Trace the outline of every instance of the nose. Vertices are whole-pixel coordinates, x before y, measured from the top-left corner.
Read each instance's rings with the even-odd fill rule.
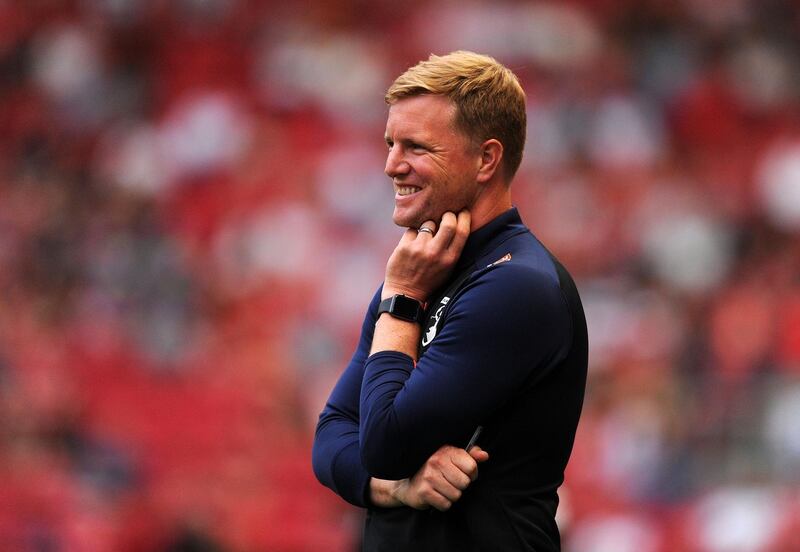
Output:
[[[410,166],[402,154],[402,148],[396,145],[389,150],[384,171],[386,175],[394,179],[399,176],[406,174],[410,171]]]

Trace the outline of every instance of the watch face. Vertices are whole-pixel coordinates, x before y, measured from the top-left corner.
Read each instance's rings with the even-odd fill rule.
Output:
[[[420,310],[420,302],[402,295],[394,296],[390,312],[397,317],[413,321],[417,321]]]

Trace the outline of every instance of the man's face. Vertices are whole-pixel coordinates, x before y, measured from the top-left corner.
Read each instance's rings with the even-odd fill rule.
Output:
[[[403,227],[419,227],[425,220],[433,220],[438,223],[446,211],[457,212],[465,208],[471,208],[480,190],[476,177],[480,163],[480,152],[455,125],[456,108],[447,97],[434,95],[422,95],[401,99],[390,106],[385,136],[389,151],[384,172],[392,178],[395,194],[394,223]]]

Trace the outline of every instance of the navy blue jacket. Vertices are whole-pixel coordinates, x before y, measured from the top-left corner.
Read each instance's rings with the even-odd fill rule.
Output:
[[[585,319],[578,294],[571,277],[524,225],[515,209],[511,209],[470,235],[452,277],[463,281],[453,293],[448,282],[429,300],[430,317],[423,330],[418,363],[403,353],[386,351],[369,356],[380,295],[380,288],[369,305],[357,350],[339,380],[319,418],[313,450],[313,468],[319,480],[350,503],[369,509],[364,532],[364,550],[517,550],[560,551],[560,539],[554,517],[558,501],[557,494],[571,450],[583,400],[587,365],[587,340]],[[446,444],[465,446],[478,424],[485,427],[478,444],[490,454],[490,459],[479,466],[479,477],[447,512],[375,507],[369,500],[369,477],[398,480],[412,476],[439,447]]]

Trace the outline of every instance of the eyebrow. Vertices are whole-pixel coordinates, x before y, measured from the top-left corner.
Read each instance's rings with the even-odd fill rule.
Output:
[[[393,142],[399,142],[405,145],[418,145],[428,147],[433,144],[427,138],[423,137],[407,137],[396,140],[392,139],[389,135],[384,137],[386,143]]]

